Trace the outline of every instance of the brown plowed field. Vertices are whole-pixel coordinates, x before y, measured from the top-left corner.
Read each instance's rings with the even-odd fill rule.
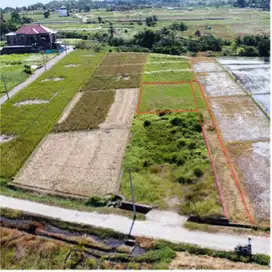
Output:
[[[121,162],[130,131],[130,127],[137,103],[138,89],[116,90],[115,100],[110,109],[106,120],[100,125],[100,129],[88,132],[84,131],[79,132],[50,134],[31,157],[15,179],[14,184],[21,185],[53,192],[63,193],[82,196],[99,195],[110,193],[118,193],[119,187],[119,177]]]

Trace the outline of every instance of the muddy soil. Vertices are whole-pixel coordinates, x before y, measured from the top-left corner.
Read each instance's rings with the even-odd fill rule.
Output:
[[[228,147],[234,158],[235,163],[241,174],[241,179],[250,198],[252,203],[255,203],[255,212],[257,220],[264,220],[269,221],[270,215],[270,151],[270,142],[264,142],[258,141],[260,142],[231,144]],[[257,168],[260,171],[256,171]]]
[[[14,107],[15,106],[19,107],[25,105],[30,105],[45,104],[51,102],[47,100],[34,99],[36,100],[25,100],[20,102],[14,103]]]
[[[239,97],[232,97],[210,98],[209,100],[211,104],[212,109],[215,115],[222,133],[225,141],[227,142],[263,140],[270,140],[270,131],[269,122],[267,118],[263,113],[254,103],[250,97],[246,96],[241,96]]]
[[[232,80],[230,80],[230,76],[225,72],[217,72],[215,73],[209,73],[205,76],[199,76],[199,79],[201,83],[205,88],[207,95],[207,96],[211,97],[222,96],[244,95],[246,95],[246,93]]]
[[[2,143],[10,141],[16,137],[17,136],[12,135],[8,135],[2,134],[0,136],[0,143]]]

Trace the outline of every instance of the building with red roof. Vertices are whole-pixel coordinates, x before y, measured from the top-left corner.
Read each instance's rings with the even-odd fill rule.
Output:
[[[4,51],[14,53],[24,53],[50,49],[56,49],[56,32],[40,24],[32,24],[30,25],[25,25],[23,26],[15,32],[8,33],[6,34],[8,46],[4,47]]]

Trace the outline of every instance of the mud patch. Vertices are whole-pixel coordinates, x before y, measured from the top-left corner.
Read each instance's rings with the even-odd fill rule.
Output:
[[[126,74],[127,75],[118,75],[116,78],[117,81],[122,80],[129,80],[130,78],[130,76]]]
[[[241,87],[237,85],[233,79],[231,79],[227,72],[219,72],[215,73],[210,73],[205,76],[199,74],[199,78],[202,85],[204,85],[207,95],[212,97],[221,96],[243,95],[247,94],[243,91]]]
[[[64,66],[66,68],[77,67],[81,65],[77,64],[69,64]]]
[[[193,66],[194,70],[196,73],[201,72],[220,72],[225,70],[218,64],[214,62],[201,62],[199,63],[194,63]]]
[[[234,158],[235,163],[241,174],[241,179],[249,197],[253,206],[255,207],[255,215],[258,220],[269,220],[270,216],[270,142],[257,142],[246,144],[236,143],[238,144],[230,144],[229,149],[232,154]]]
[[[64,78],[58,77],[50,77],[52,78],[48,78],[41,81],[42,82],[55,81],[60,81],[64,80]]]
[[[51,102],[47,100],[42,100],[36,99],[34,100],[25,100],[20,102],[14,103],[14,106],[19,107],[25,105],[30,105],[45,104]]]
[[[263,140],[270,140],[270,133],[269,122],[263,113],[252,101],[250,97],[244,96],[240,96],[238,97],[233,97],[211,98],[210,100],[213,111],[218,121],[219,126],[226,142],[246,141]]]
[[[3,143],[8,142],[14,139],[15,138],[17,137],[13,135],[9,135],[1,134],[0,137],[0,143]]]

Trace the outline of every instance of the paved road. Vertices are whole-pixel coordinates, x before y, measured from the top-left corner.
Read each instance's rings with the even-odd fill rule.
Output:
[[[10,91],[8,92],[10,98],[27,86],[38,78],[42,73],[46,71],[45,67],[41,67],[43,68],[38,69],[29,77],[23,82],[15,87]],[[66,55],[66,52],[64,51],[57,56],[52,59],[46,63],[46,66],[47,70],[51,69],[54,65]],[[8,100],[6,95],[5,95],[0,98],[0,106]],[[73,47],[68,47],[67,45],[67,54],[73,51]]]
[[[149,213],[146,221],[136,221],[132,233],[132,235],[142,236],[166,240],[178,243],[182,242],[195,244],[213,249],[229,250],[233,250],[238,243],[246,245],[248,236],[244,235],[233,235],[221,233],[210,233],[194,231],[188,231],[181,226],[184,222],[185,218],[174,213],[168,212],[162,212],[153,210]],[[132,222],[129,218],[123,216],[111,214],[100,214],[96,212],[84,212],[56,207],[19,199],[4,196],[0,196],[0,207],[4,207],[19,210],[37,215],[44,216],[68,222],[90,225],[105,228],[109,228],[122,233],[128,233]],[[259,253],[270,254],[270,239],[267,237],[252,236],[252,241],[253,253]]]

